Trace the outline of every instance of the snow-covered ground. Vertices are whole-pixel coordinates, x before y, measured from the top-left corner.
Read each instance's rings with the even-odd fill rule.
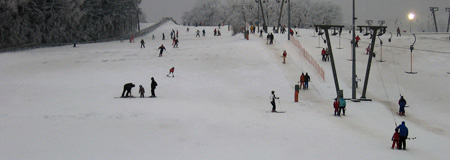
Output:
[[[299,30],[300,37],[295,37],[325,70],[325,80],[321,79],[310,64],[302,57],[299,50],[287,39],[287,35],[275,35],[275,45],[267,46],[264,39],[252,34],[247,42],[242,35],[233,36],[225,27],[221,29],[222,37],[213,37],[214,27],[190,27],[190,31],[186,33],[186,27],[167,23],[145,37],[137,37],[136,42],[145,39],[147,48],[141,50],[139,43],[127,43],[113,42],[79,45],[75,48],[66,46],[0,54],[0,150],[0,159],[11,160],[29,160],[132,159],[136,160],[161,159],[364,159],[448,159],[450,155],[450,116],[449,99],[450,47],[447,34],[419,35],[415,46],[413,68],[418,74],[406,74],[410,69],[410,57],[409,46],[414,40],[411,34],[393,38],[391,43],[386,42],[390,35],[383,35],[383,62],[373,62],[367,95],[373,102],[347,102],[347,117],[334,117],[332,105],[335,92],[330,63],[321,61],[320,50],[317,37],[311,37],[314,30]],[[349,33],[344,31],[341,43],[342,49],[337,49],[339,37],[331,37],[340,85],[346,97],[351,97],[351,71]],[[404,120],[414,140],[407,141],[407,151],[392,150],[390,140],[395,127]],[[124,83],[132,82],[137,85],[131,92],[138,97],[138,85],[143,85],[146,90],[146,96],[150,95],[150,77],[157,81],[156,98],[113,98],[121,95]],[[357,52],[357,75],[363,80],[359,83],[358,94],[360,98],[364,79],[367,59],[365,48],[370,40],[364,36]],[[300,102],[294,102],[294,87],[302,72],[308,72],[312,78],[309,90],[300,92]],[[172,28],[180,32],[180,48],[171,48],[171,40],[161,41],[162,31],[169,37]],[[280,98],[277,109],[287,113],[271,114],[270,93],[273,89]],[[405,97],[410,107],[406,108],[406,117],[396,116],[400,94]],[[157,56],[157,49],[163,43],[168,51],[161,57]],[[207,29],[206,37],[195,38],[195,30]],[[288,51],[287,63],[282,65],[282,50]],[[171,67],[175,67],[175,78],[166,77]],[[152,33],[157,37],[151,40]],[[374,52],[379,53],[378,45]]]

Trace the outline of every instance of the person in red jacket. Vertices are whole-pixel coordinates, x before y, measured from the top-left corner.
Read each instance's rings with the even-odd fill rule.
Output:
[[[286,50],[284,50],[283,55],[283,63],[285,63],[285,61],[287,54]]]
[[[169,71],[169,75],[168,73],[167,77],[170,77],[170,74],[172,74],[172,78],[174,78],[174,67],[172,67]]]
[[[358,47],[358,44],[360,39],[359,35],[355,37],[355,42],[356,40],[355,47]]]
[[[392,147],[390,148],[394,149],[396,143],[397,145],[397,149],[399,146],[399,139],[400,133],[399,135],[398,129],[395,129],[395,134],[394,132],[393,136],[391,140],[393,141]]]
[[[322,61],[324,61],[325,63],[326,59],[326,53],[327,53],[324,47],[321,53],[322,57]]]
[[[334,114],[336,117],[339,107],[339,101],[336,97],[335,100],[333,104],[333,106],[335,110],[334,109]]]
[[[305,81],[305,77],[303,72],[302,75],[300,77],[300,86],[299,86],[301,90],[303,85],[303,89],[305,89],[305,84],[304,86]]]

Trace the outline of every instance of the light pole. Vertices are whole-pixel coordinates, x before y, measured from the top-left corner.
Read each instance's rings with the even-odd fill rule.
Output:
[[[449,12],[449,17],[448,21],[447,32],[449,32],[450,20],[450,8],[445,8],[445,11]]]
[[[415,17],[415,14],[413,13],[409,13],[408,18],[410,21],[410,32],[411,34],[411,29],[412,21]]]

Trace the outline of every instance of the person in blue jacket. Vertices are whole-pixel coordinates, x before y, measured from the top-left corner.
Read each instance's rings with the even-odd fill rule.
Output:
[[[408,129],[405,125],[405,123],[406,122],[402,121],[402,124],[397,127],[396,129],[398,129],[400,133],[399,134],[399,144],[397,149],[401,149],[405,150],[406,148],[406,140],[408,136]]]
[[[341,110],[343,112],[343,116],[345,116],[345,111],[346,103],[344,98],[343,97],[342,95],[339,99],[339,107],[338,116],[340,116]]]
[[[403,96],[402,95],[398,103],[400,107],[399,108],[399,112],[398,114],[402,116],[405,116],[405,107],[407,103]]]

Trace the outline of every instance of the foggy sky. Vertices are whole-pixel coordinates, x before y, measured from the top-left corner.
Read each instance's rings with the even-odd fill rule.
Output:
[[[355,0],[356,8],[357,25],[365,24],[368,19],[373,20],[375,25],[377,25],[378,20],[385,20],[390,25],[394,25],[396,21],[401,27],[409,29],[410,22],[407,18],[408,13],[412,12],[416,13],[416,18],[412,24],[413,31],[420,31],[424,28],[429,27],[434,27],[434,24],[429,7],[439,7],[439,11],[436,12],[437,22],[440,26],[439,30],[442,31],[446,30],[447,23],[449,17],[449,13],[445,11],[445,7],[450,8],[450,0]],[[140,6],[146,14],[148,22],[156,22],[163,17],[173,17],[177,22],[182,23],[181,18],[184,12],[192,9],[197,0],[143,0]],[[349,25],[351,24],[352,16],[352,0],[318,0],[321,1],[330,1],[342,6],[344,24]],[[226,2],[226,0],[222,0],[222,2]]]

